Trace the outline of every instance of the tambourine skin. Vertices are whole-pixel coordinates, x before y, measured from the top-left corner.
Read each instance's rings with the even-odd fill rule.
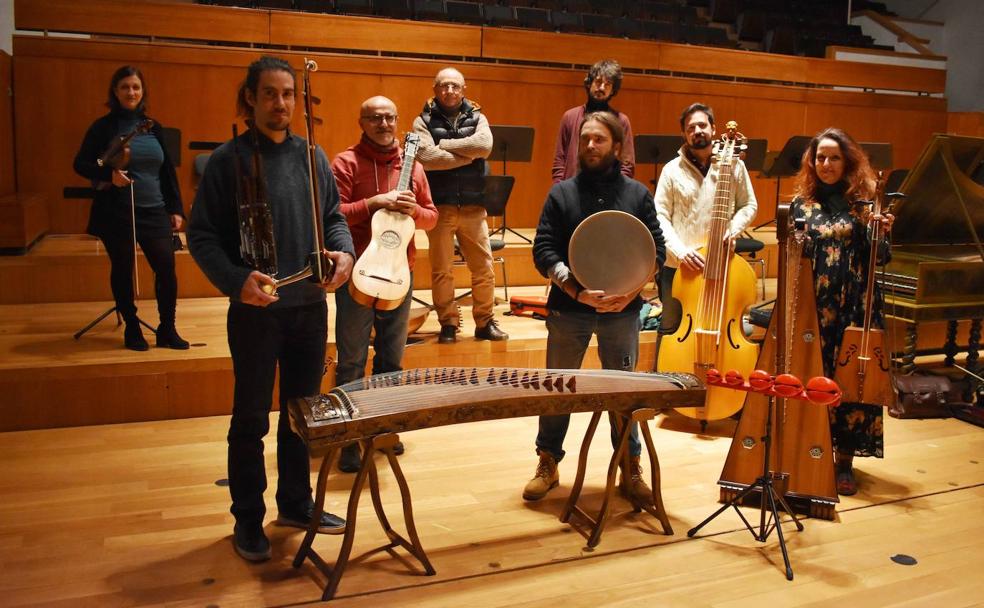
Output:
[[[625,211],[606,210],[591,215],[576,228],[571,238],[568,253],[571,270],[579,283],[587,289],[600,290],[611,295],[621,295],[636,292],[654,277],[656,270],[656,246],[651,233],[642,221]]]

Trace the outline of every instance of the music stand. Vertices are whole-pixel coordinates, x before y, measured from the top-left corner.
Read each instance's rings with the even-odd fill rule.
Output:
[[[684,143],[683,137],[679,134],[671,135],[636,135],[633,140],[637,163],[652,163],[654,167],[654,178],[651,182],[655,191],[658,181],[659,165],[664,165],[677,156],[679,149]]]
[[[768,178],[776,178],[776,205],[778,209],[779,202],[781,178],[786,177],[791,177],[797,174],[800,168],[803,155],[811,143],[812,137],[803,135],[797,135],[789,138],[770,166],[762,171],[762,176]],[[775,221],[771,220],[756,227],[756,229]]]
[[[114,305],[99,315],[93,320],[73,334],[74,339],[78,340],[91,329],[112,313],[116,313],[117,327],[121,326],[123,322],[122,318],[114,303]],[[67,199],[93,199],[96,191],[92,188],[74,187],[65,187],[63,190],[63,196]],[[141,319],[137,316],[138,322],[156,335],[156,329]]]
[[[893,149],[891,143],[859,142],[860,146],[868,156],[870,165],[876,170],[891,170],[893,167]]]
[[[493,147],[487,161],[502,161],[502,175],[506,176],[507,161],[528,162],[532,159],[532,148],[534,136],[534,128],[525,126],[490,125],[493,141]],[[498,228],[490,232],[489,237],[501,232],[505,240],[506,230],[529,244],[533,243],[530,239],[508,227],[505,212],[505,202],[503,202],[502,225]],[[511,189],[511,184],[506,193],[506,199]],[[488,194],[488,184],[485,192]]]
[[[768,140],[763,138],[757,139],[746,139],[746,145],[747,147],[744,153],[743,163],[748,171],[761,171],[765,163],[768,145]]]

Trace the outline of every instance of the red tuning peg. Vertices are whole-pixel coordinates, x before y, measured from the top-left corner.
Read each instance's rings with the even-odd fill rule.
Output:
[[[800,394],[803,390],[803,384],[797,377],[791,374],[780,374],[776,376],[773,389],[776,394],[782,397],[794,397]]]
[[[821,376],[817,376],[809,379],[806,385],[805,393],[807,397],[811,402],[822,405],[834,405],[838,404],[842,394],[841,390],[835,382],[829,378]]]
[[[733,386],[738,386],[744,384],[744,378],[742,374],[736,370],[729,370],[725,375],[724,379],[727,384]]]
[[[767,371],[761,370],[753,370],[749,376],[749,383],[753,390],[760,392],[766,392],[773,388],[774,383],[774,379]]]

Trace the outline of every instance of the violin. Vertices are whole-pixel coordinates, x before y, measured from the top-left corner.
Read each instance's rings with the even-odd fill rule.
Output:
[[[131,151],[129,143],[135,136],[148,133],[154,125],[154,121],[148,118],[141,121],[128,133],[114,138],[105,152],[95,162],[100,167],[110,166],[115,170],[122,170],[129,164]],[[111,181],[96,181],[94,185],[95,189],[102,191],[108,190],[113,185]]]

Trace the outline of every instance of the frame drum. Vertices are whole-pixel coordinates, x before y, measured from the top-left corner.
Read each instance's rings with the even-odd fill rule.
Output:
[[[571,238],[568,255],[571,269],[578,282],[587,289],[601,290],[610,295],[621,295],[636,292],[652,279],[656,271],[656,246],[651,233],[642,221],[625,211],[606,210],[590,215],[576,228]]]

